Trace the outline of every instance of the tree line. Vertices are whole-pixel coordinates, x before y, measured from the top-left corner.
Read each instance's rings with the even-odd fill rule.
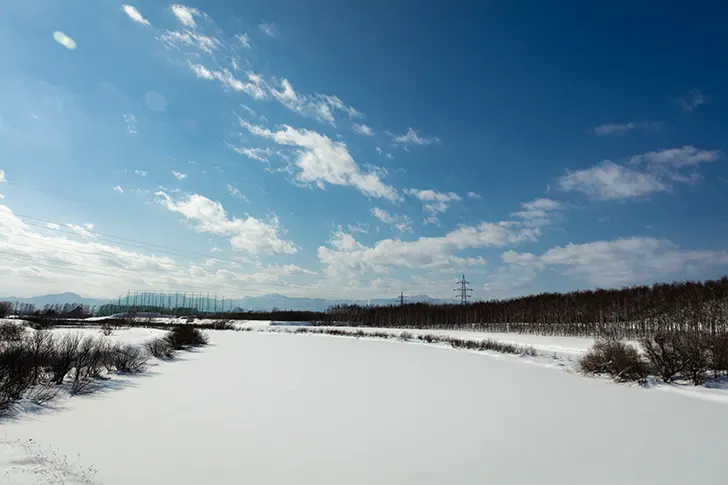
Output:
[[[508,299],[477,302],[464,305],[446,304],[437,305],[422,303],[377,307],[354,305],[340,305],[332,307],[327,311],[327,324],[379,327],[418,328],[424,329],[457,328],[487,331],[618,338],[636,338],[664,331],[716,334],[728,331],[728,276],[720,279],[701,282],[688,281],[610,289],[587,290],[564,293],[545,293]]]

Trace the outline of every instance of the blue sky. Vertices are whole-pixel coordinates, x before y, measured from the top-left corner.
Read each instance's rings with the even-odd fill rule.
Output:
[[[465,273],[478,299],[510,297],[530,293],[720,277],[728,271],[728,174],[725,139],[728,62],[719,47],[728,43],[721,20],[728,12],[719,3],[609,2],[599,6],[570,2],[490,2],[401,2],[263,1],[190,3],[34,0],[0,5],[0,170],[0,246],[1,294],[27,295],[68,290],[95,297],[113,297],[129,290],[209,291],[233,297],[266,293],[333,298],[393,297],[401,292],[451,298],[456,277]]]

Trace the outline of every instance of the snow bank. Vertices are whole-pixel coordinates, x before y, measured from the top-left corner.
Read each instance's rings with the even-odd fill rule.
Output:
[[[648,484],[723,483],[728,475],[728,463],[724,458],[728,424],[725,405],[569,375],[538,366],[523,365],[517,358],[499,359],[490,356],[387,341],[249,332],[211,332],[212,345],[203,351],[186,354],[179,361],[159,364],[149,377],[134,379],[137,385],[91,397],[71,399],[64,410],[2,424],[5,441],[32,439],[41,446],[48,447],[99,470],[94,479],[103,484],[160,483],[177,485],[258,483],[275,484],[478,484]],[[24,484],[31,464],[4,450],[0,452],[0,475],[13,484]]]

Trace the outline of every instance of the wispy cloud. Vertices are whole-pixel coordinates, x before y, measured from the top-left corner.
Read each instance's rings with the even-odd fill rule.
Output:
[[[440,139],[437,137],[428,137],[418,134],[416,130],[410,127],[406,133],[399,135],[387,132],[392,137],[394,142],[401,145],[413,145],[422,146],[440,142]]]
[[[645,163],[655,165],[678,167],[690,166],[694,166],[704,162],[712,162],[724,157],[724,154],[718,150],[706,150],[698,149],[693,146],[685,146],[681,148],[669,149],[651,152],[631,157],[630,163]]]
[[[146,171],[138,170],[134,170],[134,174],[141,176],[146,176],[148,172]]]
[[[190,30],[182,31],[177,31],[167,30],[159,36],[159,39],[165,46],[177,49],[188,47],[195,48],[210,54],[221,46],[221,42],[217,39],[213,37],[206,36]]]
[[[335,112],[342,112],[350,118],[359,118],[363,116],[361,113],[352,107],[345,104],[341,99],[336,96],[322,94],[304,95],[297,93],[292,84],[289,80],[284,78],[280,82],[270,83],[266,83],[273,98],[290,110],[298,113],[304,116],[316,119],[332,126],[336,126]]]
[[[249,201],[245,195],[240,192],[240,190],[231,184],[227,184],[227,189],[230,195],[236,198],[238,198],[245,201],[245,202],[249,202]]]
[[[684,98],[678,100],[684,111],[689,112],[693,111],[700,106],[705,103],[706,99],[704,95],[698,90],[693,90]]]
[[[332,140],[326,136],[311,130],[299,130],[284,124],[279,131],[271,131],[263,127],[251,124],[244,120],[240,120],[241,126],[247,129],[251,134],[272,140],[279,145],[296,147],[293,153],[295,164],[299,171],[296,175],[296,180],[305,183],[312,183],[323,189],[327,184],[354,187],[367,196],[397,201],[400,197],[393,187],[384,183],[376,169],[365,173],[354,160],[349,152],[345,143]]]
[[[374,207],[371,212],[373,216],[382,222],[391,226],[401,232],[412,232],[412,221],[410,217],[406,215],[394,215],[385,210],[378,207]]]
[[[372,129],[368,125],[361,123],[363,124],[354,124],[353,127],[353,131],[359,134],[367,136],[372,136],[374,133]]]
[[[269,162],[269,157],[272,155],[273,151],[272,149],[267,147],[265,148],[238,147],[230,145],[233,150],[251,159],[262,162]]]
[[[128,134],[133,136],[137,134],[137,120],[134,114],[126,113],[122,115],[126,125],[126,129]]]
[[[246,33],[240,33],[235,35],[235,38],[238,42],[240,46],[247,48],[252,48],[249,35]]]
[[[603,124],[593,129],[596,135],[623,135],[630,131],[640,130],[641,131],[658,131],[665,127],[664,122],[631,122],[620,124]]]
[[[511,213],[511,216],[522,219],[527,226],[534,227],[539,227],[551,224],[558,213],[564,209],[564,205],[557,201],[546,198],[540,198],[527,202],[521,204],[521,211]]]
[[[258,26],[261,31],[266,35],[270,37],[276,37],[278,34],[277,30],[274,24],[272,23],[260,23]]]
[[[467,197],[473,199],[482,199],[482,197],[480,194],[473,192],[467,192]]]
[[[113,187],[113,190],[119,193],[120,194],[124,194],[124,190],[123,189],[120,185],[117,185]]]
[[[198,78],[208,80],[218,80],[225,88],[246,93],[255,99],[264,99],[269,97],[266,84],[262,77],[250,71],[246,73],[247,80],[243,81],[237,78],[228,69],[216,70],[210,70],[200,64],[194,64],[190,62],[188,65],[190,69]]]
[[[180,181],[181,181],[187,178],[188,177],[186,173],[183,173],[172,170],[172,173],[175,178]]]
[[[658,177],[650,173],[643,173],[621,165],[616,164],[609,160],[605,160],[596,166],[582,170],[570,172],[558,179],[557,184],[562,190],[582,192],[590,197],[600,200],[619,200],[646,196],[655,192],[670,191],[670,186],[660,181]]]
[[[438,215],[447,211],[449,207],[452,203],[461,201],[462,197],[457,194],[452,192],[448,193],[440,193],[430,189],[421,190],[415,189],[405,189],[403,193],[415,197],[423,203],[423,209],[427,216],[424,221],[425,224],[435,224],[439,222]]]
[[[136,7],[126,4],[122,5],[122,10],[135,22],[142,25],[149,26],[150,22],[145,18],[142,15]]]
[[[201,17],[201,12],[197,9],[177,4],[175,4],[170,7],[173,13],[180,23],[187,27],[193,28],[198,27],[194,17]]]
[[[252,253],[276,253],[293,254],[297,252],[297,248],[290,242],[282,239],[278,232],[282,232],[278,218],[274,215],[270,217],[268,221],[257,219],[249,215],[245,218],[229,217],[220,202],[214,201],[198,194],[192,194],[180,200],[175,200],[166,193],[161,191],[156,193],[158,203],[171,211],[182,214],[187,220],[193,224],[196,231],[214,234],[229,238],[233,249],[245,251]]]
[[[74,224],[67,223],[65,226],[75,232],[79,235],[86,238],[93,239],[98,236],[90,232],[94,228],[93,224],[86,223],[82,226]]]

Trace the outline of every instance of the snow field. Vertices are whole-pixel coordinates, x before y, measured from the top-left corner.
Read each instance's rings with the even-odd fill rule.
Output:
[[[467,352],[441,351],[426,345],[396,344],[390,341],[298,335],[211,331],[211,346],[200,351],[182,354],[177,362],[159,362],[146,377],[131,378],[134,384],[113,392],[69,400],[66,409],[1,424],[6,443],[31,438],[40,446],[51,448],[99,471],[94,478],[100,484],[157,483],[176,485],[259,483],[276,484],[486,484],[648,484],[723,483],[728,472],[724,455],[728,424],[725,405],[591,379],[581,378],[538,366],[523,365],[517,357],[503,359]],[[29,483],[31,464],[10,453],[0,452],[0,479],[15,485]]]

